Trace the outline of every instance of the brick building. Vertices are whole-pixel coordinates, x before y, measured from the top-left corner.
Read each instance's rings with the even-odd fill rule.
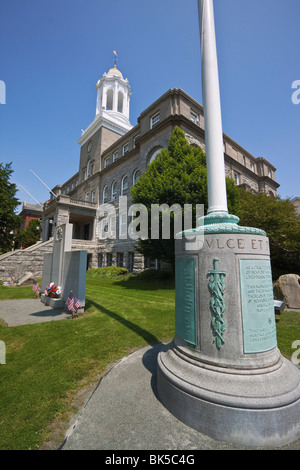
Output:
[[[130,271],[136,271],[148,266],[158,267],[156,260],[146,260],[135,251],[133,240],[117,236],[116,239],[99,239],[102,217],[99,211],[102,203],[118,204],[119,196],[127,196],[130,205],[130,187],[134,184],[141,172],[146,170],[148,164],[157,156],[161,149],[168,146],[169,138],[175,126],[179,126],[184,132],[190,144],[205,148],[203,107],[196,101],[181,89],[170,89],[141,113],[135,126],[130,125],[129,112],[131,94],[129,82],[115,66],[96,83],[97,97],[95,118],[81,136],[78,142],[80,146],[80,156],[78,172],[62,184],[57,184],[52,190],[56,197],[51,194],[51,200],[45,204],[43,215],[43,242],[47,241],[52,235],[53,226],[69,222],[73,224],[73,249],[86,249],[88,253],[88,267],[112,265],[126,266]],[[279,185],[275,180],[275,167],[264,158],[256,158],[228,136],[224,134],[224,150],[226,175],[234,178],[236,184],[255,192],[262,191],[275,196]],[[119,214],[117,218],[111,221],[119,236],[126,228],[125,214]]]

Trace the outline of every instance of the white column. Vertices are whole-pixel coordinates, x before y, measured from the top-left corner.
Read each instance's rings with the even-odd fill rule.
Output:
[[[208,185],[208,212],[228,212],[227,204],[226,185],[223,146],[223,138],[221,112],[219,82],[215,30],[213,4],[213,0],[198,0],[199,18],[201,42],[202,89],[205,124],[205,135]]]

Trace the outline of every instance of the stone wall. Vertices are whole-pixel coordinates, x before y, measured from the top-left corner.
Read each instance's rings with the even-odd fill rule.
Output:
[[[0,281],[5,281],[9,279],[11,274],[15,280],[21,277],[26,272],[32,272],[34,277],[41,277],[42,273],[43,257],[44,253],[52,252],[53,248],[53,239],[51,239],[46,242],[39,242],[34,245],[23,250],[16,250],[0,256]]]

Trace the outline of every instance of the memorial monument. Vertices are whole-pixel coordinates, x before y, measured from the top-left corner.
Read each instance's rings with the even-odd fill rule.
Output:
[[[87,261],[87,252],[84,250],[72,250],[72,235],[73,225],[68,223],[56,227],[54,233],[53,248],[53,252],[44,254],[41,288],[41,301],[55,309],[63,308],[71,291],[74,295],[79,301],[82,309],[84,311],[85,301],[86,275]],[[44,293],[47,285],[53,282],[62,289],[59,298],[53,298],[47,297]]]
[[[209,208],[206,216],[201,219],[197,228],[179,235],[176,241],[176,288],[175,337],[168,350],[159,354],[157,384],[159,398],[166,408],[187,425],[219,440],[250,446],[279,446],[300,438],[300,373],[296,366],[282,356],[277,345],[269,243],[265,232],[255,228],[238,226],[239,218],[228,213],[224,165],[221,113],[213,5],[213,0],[198,0],[200,30],[201,35],[202,81],[205,129]],[[196,239],[192,248],[189,240],[181,235],[195,235]]]

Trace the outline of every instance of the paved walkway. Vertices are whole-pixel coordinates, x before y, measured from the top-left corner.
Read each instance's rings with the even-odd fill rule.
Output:
[[[124,358],[110,370],[87,399],[85,405],[73,419],[64,442],[61,447],[62,450],[242,450],[246,448],[224,442],[219,442],[192,429],[182,423],[169,413],[157,398],[156,387],[156,371],[157,355],[166,345],[159,343],[152,346],[145,347]],[[300,450],[300,440],[281,448],[288,450]]]
[[[65,309],[55,310],[48,306],[46,306],[38,299],[22,299],[18,300],[8,300],[0,301],[0,316],[8,326],[14,326],[44,322],[64,319],[73,317],[71,315],[63,310]]]
[[[177,420],[158,400],[156,388],[156,373],[157,355],[166,345],[157,342],[157,344],[143,348],[127,356],[111,368],[92,393],[87,396],[83,407],[72,419],[65,440],[61,446],[62,450],[193,450],[233,450],[246,449],[226,442],[219,442],[192,429]],[[8,326],[15,326],[71,318],[71,314],[45,306],[37,299],[28,299],[24,300],[14,300],[0,301],[0,316]],[[300,450],[300,440],[280,448],[286,450]]]

